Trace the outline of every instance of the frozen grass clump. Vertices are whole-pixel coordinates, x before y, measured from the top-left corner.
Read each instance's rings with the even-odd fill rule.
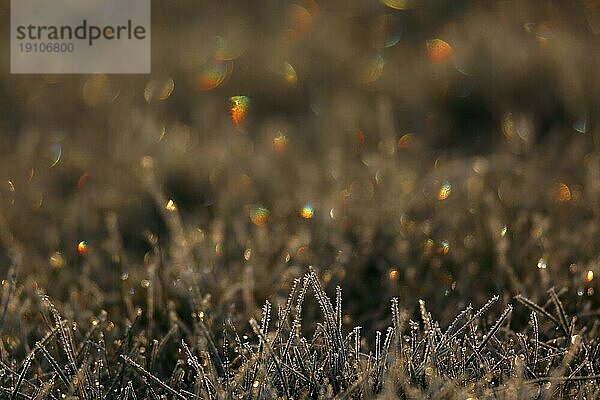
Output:
[[[106,399],[152,398],[203,399],[235,398],[252,399],[293,398],[301,399],[322,398],[418,398],[432,396],[487,398],[535,398],[550,396],[592,398],[598,397],[598,351],[597,322],[589,329],[578,324],[577,317],[567,315],[558,294],[551,288],[546,303],[541,305],[519,295],[514,300],[521,313],[530,312],[530,322],[520,331],[511,328],[513,307],[510,303],[498,311],[499,296],[495,296],[481,306],[469,305],[457,315],[449,326],[442,328],[427,309],[425,301],[419,300],[420,320],[410,320],[406,311],[400,310],[396,298],[391,300],[390,325],[383,331],[377,331],[369,338],[365,337],[360,326],[346,327],[343,322],[342,291],[338,286],[333,300],[326,294],[314,270],[310,269],[303,277],[294,280],[288,298],[276,307],[266,300],[259,319],[236,324],[227,316],[212,317],[200,293],[190,288],[188,297],[170,301],[188,301],[192,316],[181,315],[174,304],[162,329],[150,325],[151,318],[138,308],[133,320],[117,328],[103,309],[89,321],[66,320],[49,297],[38,290],[37,306],[47,328],[37,330],[44,333],[31,349],[26,343],[11,344],[16,338],[4,337],[2,349],[3,359],[0,386],[6,398],[59,399],[63,398]],[[321,314],[308,322],[304,317],[304,308],[311,302],[317,304]],[[15,329],[28,321],[21,319],[3,324],[4,330]],[[3,299],[2,306],[15,301],[7,295]]]

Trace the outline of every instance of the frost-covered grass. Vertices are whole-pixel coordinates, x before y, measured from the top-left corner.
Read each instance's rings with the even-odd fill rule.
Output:
[[[3,284],[1,314],[2,389],[7,398],[162,398],[371,398],[379,395],[385,398],[544,398],[552,396],[590,398],[598,397],[598,312],[594,305],[594,277],[574,264],[561,268],[549,256],[530,255],[537,246],[510,239],[538,234],[529,224],[524,234],[516,221],[497,227],[491,210],[479,236],[465,235],[465,241],[474,241],[470,255],[461,255],[474,264],[482,262],[476,254],[486,246],[486,234],[493,238],[490,259],[475,272],[454,265],[461,256],[460,245],[428,249],[433,243],[413,231],[437,229],[444,219],[436,215],[418,223],[402,214],[396,231],[420,265],[418,274],[400,262],[381,270],[351,270],[350,261],[336,259],[331,267],[307,267],[304,251],[323,251],[318,244],[299,245],[297,237],[268,231],[274,217],[264,226],[255,226],[249,216],[236,216],[231,222],[246,227],[246,249],[224,251],[236,241],[225,237],[223,226],[200,231],[163,195],[156,180],[154,162],[142,159],[142,183],[165,225],[162,236],[146,231],[148,251],[136,262],[136,249],[128,247],[119,228],[118,210],[107,210],[104,231],[88,238],[88,247],[51,253],[47,260],[39,256],[39,243],[23,242],[10,233],[6,219],[1,224],[9,267]],[[336,219],[301,221],[317,235]],[[428,274],[453,274],[453,281],[442,286]],[[513,265],[510,257],[525,251],[529,266]],[[560,213],[560,209],[546,219],[548,225]],[[558,238],[565,228],[559,228],[551,237]],[[289,220],[302,218],[293,212]],[[419,204],[416,210],[432,206]],[[483,187],[480,196],[489,196]]]
[[[530,311],[530,325],[521,331],[510,329],[513,306],[508,305],[495,321],[488,316],[500,298],[496,296],[478,308],[468,304],[444,330],[433,318],[424,301],[420,300],[420,320],[414,321],[399,308],[397,298],[392,299],[390,325],[384,332],[376,331],[374,342],[367,344],[360,326],[343,329],[342,289],[337,287],[334,302],[325,292],[315,272],[311,270],[301,279],[295,279],[287,301],[278,305],[276,315],[270,302],[266,301],[259,321],[250,318],[251,334],[242,334],[229,317],[223,320],[221,329],[207,329],[206,322],[211,321],[197,286],[191,283],[190,308],[195,310],[187,323],[173,310],[169,313],[169,331],[153,340],[141,308],[119,336],[113,333],[114,326],[103,309],[86,327],[65,320],[48,297],[40,293],[39,298],[49,328],[47,334],[33,346],[20,364],[2,362],[5,395],[17,398],[138,398],[216,399],[221,398],[371,398],[378,395],[384,398],[544,398],[550,396],[596,398],[598,394],[596,367],[598,362],[597,323],[591,332],[577,326],[577,317],[569,317],[554,288],[548,292],[548,309],[520,295],[514,299]],[[303,309],[311,300],[319,306],[321,313],[308,333],[303,322]]]
[[[597,8],[592,4],[520,2],[414,2],[414,9],[400,12],[375,1],[321,1],[317,12],[312,2],[231,2],[228,7],[183,2],[153,3],[153,76],[11,76],[0,66],[0,399],[107,399],[438,398],[459,399],[598,398],[600,237],[600,134],[597,125],[600,90],[595,73],[600,66]],[[454,51],[430,53],[443,39]],[[0,25],[8,24],[7,5],[0,5]]]

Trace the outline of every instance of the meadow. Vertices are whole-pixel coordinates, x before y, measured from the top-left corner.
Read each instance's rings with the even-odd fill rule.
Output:
[[[600,78],[600,7],[599,2],[418,0],[178,1],[152,3],[152,75],[10,75],[7,56],[0,66],[0,399],[501,399],[600,398],[600,287]],[[9,26],[9,4],[0,3],[0,27]],[[8,54],[8,35],[0,37],[0,54]]]

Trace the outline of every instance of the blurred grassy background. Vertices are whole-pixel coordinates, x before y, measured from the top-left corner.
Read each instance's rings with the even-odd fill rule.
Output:
[[[401,305],[413,311],[420,297],[446,323],[467,302],[483,302],[491,294],[523,294],[538,300],[552,284],[569,291],[570,307],[597,308],[597,281],[587,271],[600,272],[600,131],[597,126],[600,83],[597,73],[600,66],[600,4],[596,1],[324,1],[221,1],[157,1],[152,4],[152,76],[86,75],[10,75],[7,55],[0,64],[0,109],[1,277],[7,273],[11,248],[21,249],[24,260],[19,276],[22,297],[38,285],[76,314],[107,308],[115,321],[128,312],[123,303],[141,305],[147,296],[149,266],[158,265],[166,298],[181,292],[179,281],[192,275],[212,297],[213,308],[254,313],[263,300],[284,293],[291,280],[313,264],[330,289],[339,283],[345,291],[349,322],[381,328],[388,314],[388,298],[399,295]],[[250,103],[239,127],[231,120],[230,97],[246,96]],[[8,3],[0,5],[0,26],[9,27]],[[8,55],[7,33],[0,38],[0,53]],[[77,243],[88,242],[88,253],[78,254]],[[191,255],[193,263],[180,262],[182,252]],[[183,221],[184,231],[178,237],[177,220]],[[154,242],[163,250],[152,252]]]

